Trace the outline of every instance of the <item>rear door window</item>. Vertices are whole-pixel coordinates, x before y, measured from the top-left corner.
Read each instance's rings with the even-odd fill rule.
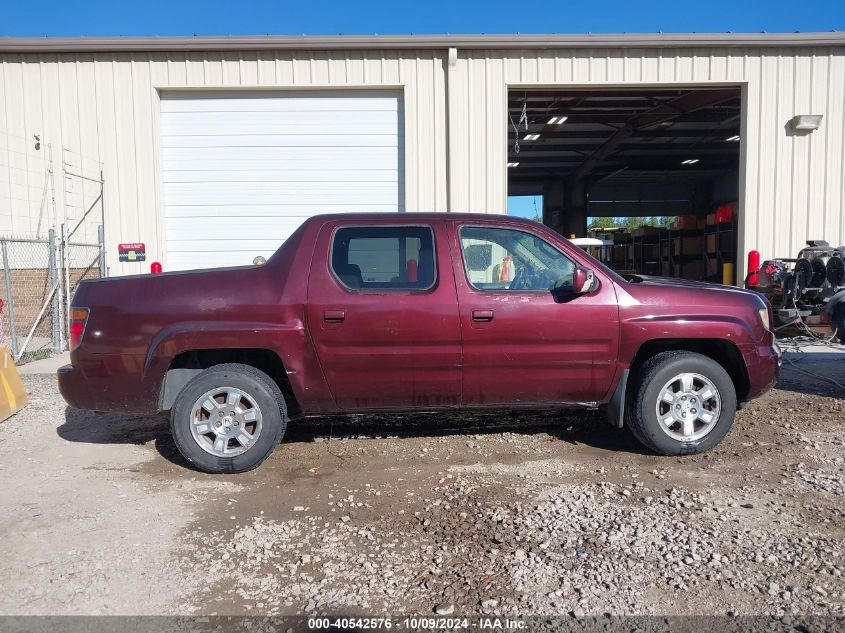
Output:
[[[343,286],[350,290],[425,290],[434,286],[436,279],[433,232],[429,226],[356,226],[339,228],[334,235],[332,244],[331,265],[333,274]]]

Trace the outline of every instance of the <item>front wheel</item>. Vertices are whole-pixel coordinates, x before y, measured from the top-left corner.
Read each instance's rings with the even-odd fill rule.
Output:
[[[200,470],[210,473],[239,473],[254,469],[270,456],[280,442],[285,431],[287,417],[284,399],[278,386],[269,376],[253,367],[239,364],[221,364],[205,370],[192,379],[178,395],[171,411],[171,431],[176,445],[183,457]]]
[[[662,455],[681,455],[705,452],[719,443],[731,428],[735,417],[737,400],[733,381],[722,366],[712,359],[697,353],[682,351],[672,351],[658,354],[648,360],[639,368],[626,404],[626,423],[635,437],[648,448]]]

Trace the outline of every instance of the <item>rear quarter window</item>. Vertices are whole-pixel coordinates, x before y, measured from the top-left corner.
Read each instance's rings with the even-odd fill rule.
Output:
[[[434,287],[437,276],[433,232],[429,226],[357,226],[338,228],[333,236],[331,254],[331,270],[341,285],[350,290],[374,290],[389,291],[426,290]]]

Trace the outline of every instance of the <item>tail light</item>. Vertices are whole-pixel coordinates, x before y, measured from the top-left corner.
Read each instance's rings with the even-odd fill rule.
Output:
[[[69,332],[70,343],[69,344],[70,349],[72,350],[78,347],[83,337],[89,313],[89,308],[72,308],[70,313]]]

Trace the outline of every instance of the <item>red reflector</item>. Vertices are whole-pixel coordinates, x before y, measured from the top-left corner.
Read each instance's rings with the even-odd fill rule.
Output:
[[[75,349],[81,342],[85,329],[89,312],[88,308],[72,308],[70,313],[69,334],[69,346],[71,350]]]

